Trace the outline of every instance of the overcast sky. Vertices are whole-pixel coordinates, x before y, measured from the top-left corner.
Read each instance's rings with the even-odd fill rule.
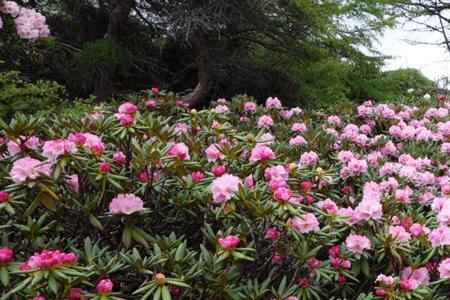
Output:
[[[412,25],[407,26],[398,26],[397,28],[387,30],[384,35],[380,40],[378,48],[383,54],[395,57],[388,61],[385,69],[388,70],[409,67],[417,68],[423,72],[428,78],[435,80],[442,76],[450,76],[450,53],[445,48],[433,45],[412,45],[404,40],[418,40],[431,42],[443,40],[439,33],[434,34],[427,32],[411,32]]]

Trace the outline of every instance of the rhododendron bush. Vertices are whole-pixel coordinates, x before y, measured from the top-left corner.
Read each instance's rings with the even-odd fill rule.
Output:
[[[328,112],[304,111],[300,108],[284,108],[280,99],[270,98],[261,106],[248,96],[238,96],[231,100],[219,99],[208,109],[198,111],[153,88],[148,99],[133,99],[117,107],[103,106],[84,112],[63,114],[46,119],[18,114],[8,125],[1,121],[0,256],[1,299],[364,299],[447,299],[450,292],[450,130],[449,103],[444,96],[426,100],[415,107],[365,102],[357,107],[344,107]]]

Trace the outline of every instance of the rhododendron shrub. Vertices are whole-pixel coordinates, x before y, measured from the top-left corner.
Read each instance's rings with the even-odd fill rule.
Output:
[[[0,298],[5,299],[400,299],[447,299],[450,292],[450,119],[448,98],[427,100],[416,107],[365,102],[358,106],[317,112],[283,107],[282,99],[271,97],[259,105],[254,99],[244,96],[214,101],[210,109],[196,110],[155,88],[146,98],[124,101],[119,107],[101,106],[87,111],[53,116],[48,119],[19,115],[8,124],[0,121]],[[7,2],[2,12],[17,17],[14,4]]]

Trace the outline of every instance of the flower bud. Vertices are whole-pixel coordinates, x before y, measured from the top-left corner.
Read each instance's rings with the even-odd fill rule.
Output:
[[[0,203],[3,203],[8,201],[9,199],[9,193],[5,191],[0,191]]]
[[[165,279],[166,279],[164,275],[165,274],[159,273],[157,273],[154,278],[154,280],[156,284],[161,286],[165,284]]]
[[[106,162],[101,162],[98,167],[99,172],[102,174],[107,174],[110,170],[111,169],[110,165]]]
[[[317,168],[316,169],[316,173],[318,177],[319,175],[319,177],[323,175],[324,174],[324,170],[320,167],[319,167]]]
[[[96,289],[97,293],[100,294],[107,294],[112,292],[113,288],[113,284],[111,280],[109,279],[103,279],[97,284]]]

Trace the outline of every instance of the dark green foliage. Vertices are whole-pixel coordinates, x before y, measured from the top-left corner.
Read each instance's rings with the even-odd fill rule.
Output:
[[[406,68],[393,71],[389,71],[384,73],[378,78],[367,83],[366,86],[366,90],[369,98],[376,101],[381,101],[385,100],[394,101],[400,97],[407,97],[411,95],[411,93],[422,96],[427,93],[431,93],[436,87],[433,81],[424,76],[420,71],[415,69]],[[407,90],[411,90],[409,94]]]

